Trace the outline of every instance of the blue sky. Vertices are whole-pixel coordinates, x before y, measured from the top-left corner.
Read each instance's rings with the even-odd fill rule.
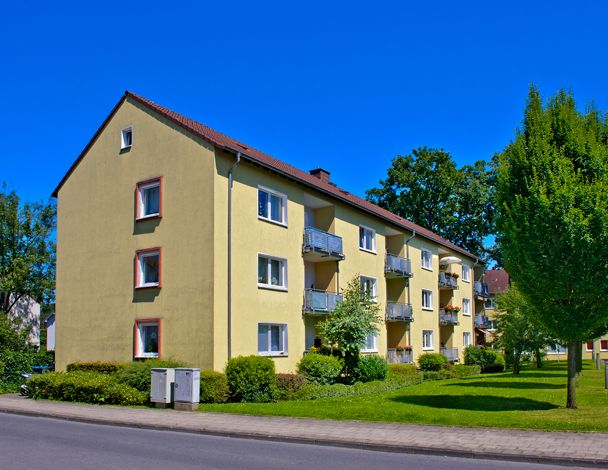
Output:
[[[607,110],[608,100],[605,22],[608,8],[604,2],[315,2],[95,2],[37,2],[18,0],[4,3],[0,17],[1,68],[0,79],[1,126],[0,178],[27,200],[46,199],[126,88],[134,91],[305,170],[321,165],[330,171],[335,182],[360,196],[382,178],[395,155],[408,153],[412,148],[425,145],[446,148],[460,165],[491,157],[508,143],[520,121],[529,83],[536,83],[545,96],[564,86],[573,90],[580,105],[594,98],[600,109]]]

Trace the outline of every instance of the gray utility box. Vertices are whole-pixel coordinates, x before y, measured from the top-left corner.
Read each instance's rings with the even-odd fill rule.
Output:
[[[196,408],[200,400],[200,368],[175,368],[175,409],[186,409],[190,410]]]
[[[161,407],[165,407],[174,401],[174,395],[175,369],[169,368],[153,368],[151,371],[151,396],[150,401]]]

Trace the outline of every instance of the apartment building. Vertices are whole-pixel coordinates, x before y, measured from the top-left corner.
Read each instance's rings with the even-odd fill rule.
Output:
[[[60,370],[70,362],[99,360],[122,361],[153,357],[174,357],[205,369],[221,370],[230,356],[258,354],[274,358],[278,372],[293,371],[305,351],[322,339],[319,326],[341,300],[341,289],[356,275],[381,305],[384,319],[378,335],[368,338],[363,352],[380,354],[392,362],[414,362],[422,352],[441,352],[453,360],[462,360],[463,348],[475,341],[475,310],[482,293],[483,266],[476,256],[435,234],[341,189],[331,182],[329,173],[320,167],[307,173],[132,93],[126,91],[53,193],[58,201],[56,362]]]

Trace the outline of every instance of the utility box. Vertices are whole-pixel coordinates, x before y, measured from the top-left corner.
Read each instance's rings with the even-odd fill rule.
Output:
[[[175,368],[175,409],[192,411],[197,408],[200,400],[200,368]]]
[[[165,408],[174,401],[174,393],[175,369],[169,368],[153,368],[151,371],[151,396],[150,401],[155,403],[156,407]]]

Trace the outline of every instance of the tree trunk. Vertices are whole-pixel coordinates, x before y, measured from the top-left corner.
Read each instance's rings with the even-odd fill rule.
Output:
[[[539,349],[536,349],[535,351],[536,367],[540,369],[541,368],[543,367],[543,364],[541,352]]]
[[[583,354],[582,349],[583,345],[582,342],[578,341],[576,343],[577,345],[576,350],[577,356],[576,371],[579,376],[582,371],[582,360]]]
[[[521,353],[519,352],[515,352],[513,359],[513,373],[514,375],[518,375],[520,372],[520,359]]]
[[[567,408],[577,408],[576,396],[577,376],[577,347],[579,343],[576,341],[572,341],[568,343],[568,355],[567,394]]]

